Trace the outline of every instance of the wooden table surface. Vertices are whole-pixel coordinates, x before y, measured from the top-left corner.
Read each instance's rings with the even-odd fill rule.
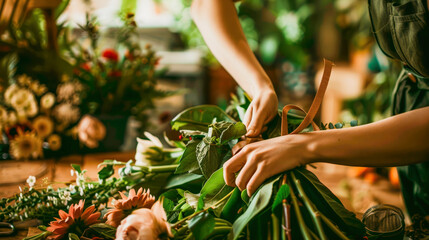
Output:
[[[19,192],[19,186],[25,186],[27,177],[32,174],[39,173],[36,177],[38,181],[44,178],[51,182],[66,182],[75,181],[75,176],[70,175],[71,164],[80,164],[82,168],[87,170],[87,176],[97,180],[97,165],[106,159],[115,159],[119,161],[127,161],[134,158],[134,152],[114,152],[112,153],[101,153],[82,155],[75,155],[59,158],[61,159],[50,159],[34,161],[0,161],[0,197],[9,197]],[[348,167],[319,163],[316,169],[311,169],[326,186],[338,196],[346,208],[356,213],[358,217],[361,217],[365,210],[374,205],[379,204],[391,204],[404,209],[404,205],[399,190],[393,190],[389,183],[385,180],[378,181],[376,184],[369,184],[360,179],[351,179],[347,177]],[[28,235],[34,235],[34,233],[28,233],[28,228],[19,230],[17,235],[10,237],[0,237],[0,240],[22,239]],[[54,185],[54,188],[62,185]]]

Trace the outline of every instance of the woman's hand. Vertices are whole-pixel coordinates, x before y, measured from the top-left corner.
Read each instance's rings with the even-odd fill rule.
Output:
[[[301,134],[299,135],[291,135],[283,136],[262,141],[246,145],[239,153],[234,156],[223,165],[226,184],[233,187],[237,186],[241,191],[245,189],[250,197],[266,179],[277,174],[294,168],[308,163],[309,158],[306,144],[307,138],[305,134]],[[239,172],[237,176],[235,174]]]
[[[246,112],[244,119],[244,123],[247,129],[247,136],[251,137],[255,137],[259,136],[262,132],[263,127],[270,121],[272,120],[277,113],[278,109],[278,100],[276,94],[272,88],[268,88],[267,90],[263,90],[259,89],[253,94],[253,99]]]

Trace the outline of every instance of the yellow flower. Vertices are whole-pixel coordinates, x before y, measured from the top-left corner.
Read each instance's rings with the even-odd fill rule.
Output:
[[[15,138],[10,141],[10,154],[16,159],[23,159],[36,158],[41,157],[43,153],[42,150],[42,139],[38,138],[35,132],[25,132],[25,134],[22,130],[18,129],[18,134]]]
[[[40,101],[41,108],[46,109],[50,109],[55,103],[55,96],[54,94],[49,92],[42,96],[41,100]]]
[[[25,86],[29,86],[31,83],[31,78],[26,75],[20,75],[17,79],[18,83]]]
[[[53,123],[49,117],[45,116],[37,116],[39,117],[35,118],[32,125],[33,125],[33,130],[34,128],[38,135],[38,136],[43,139],[50,135],[52,133],[53,129],[54,128]]]
[[[56,151],[60,149],[61,147],[61,137],[59,135],[55,134],[54,134],[52,135],[48,138],[48,140],[49,148],[54,151]]]

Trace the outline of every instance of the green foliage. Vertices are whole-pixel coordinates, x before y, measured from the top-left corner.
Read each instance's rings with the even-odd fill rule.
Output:
[[[191,230],[193,235],[196,240],[201,240],[205,239],[213,232],[215,225],[215,221],[214,216],[207,212],[202,212],[190,220],[188,225]]]
[[[230,235],[231,238],[236,239],[238,238],[240,234],[253,217],[254,217],[268,206],[273,192],[273,185],[278,181],[279,177],[277,177],[263,184],[259,189],[250,199],[249,205],[247,209],[233,224],[233,230]]]
[[[234,122],[236,121],[226,114],[223,110],[216,106],[212,105],[201,105],[199,106],[192,107],[185,110],[180,113],[171,121],[172,129],[176,130],[180,130],[184,129],[189,130],[195,130],[204,132],[208,132],[208,126],[214,122],[224,121],[229,122]]]
[[[281,186],[276,195],[273,203],[271,208],[273,212],[277,209],[276,208],[282,204],[283,200],[288,198],[290,194],[290,190],[289,185],[285,184]]]

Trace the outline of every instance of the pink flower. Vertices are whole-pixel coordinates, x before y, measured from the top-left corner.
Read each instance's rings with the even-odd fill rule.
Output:
[[[106,58],[106,59],[117,62],[119,60],[119,56],[117,52],[113,49],[105,49],[102,53],[102,57]]]
[[[86,116],[83,116],[79,123],[77,127],[77,134],[78,132],[79,139],[83,144],[90,148],[94,148],[98,147],[98,142],[104,138],[106,134],[106,129],[102,122],[98,120],[98,119],[94,117],[89,115],[84,115]]]
[[[122,221],[120,226],[117,229],[116,236],[116,240],[152,240],[165,239],[169,237],[173,237],[169,223],[166,220],[167,217],[162,205],[162,201],[157,201],[152,207],[151,209],[143,208],[136,210],[130,215]]]

